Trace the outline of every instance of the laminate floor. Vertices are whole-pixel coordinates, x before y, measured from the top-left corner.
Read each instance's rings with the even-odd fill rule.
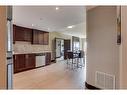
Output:
[[[84,67],[82,68],[75,69],[73,70],[69,68],[67,68],[67,64],[66,66],[65,61],[59,61],[59,62],[51,64],[51,65],[35,69],[31,70],[18,73],[14,74],[14,89],[85,89],[85,69]]]

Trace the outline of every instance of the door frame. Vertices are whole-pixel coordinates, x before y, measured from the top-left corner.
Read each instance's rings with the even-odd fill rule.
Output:
[[[61,53],[59,57],[56,57],[56,39],[64,40],[66,39],[60,38],[55,37],[55,59],[56,59],[61,57]],[[60,48],[61,50],[61,45]]]

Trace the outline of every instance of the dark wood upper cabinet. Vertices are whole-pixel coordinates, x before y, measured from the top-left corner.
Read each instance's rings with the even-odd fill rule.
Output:
[[[24,32],[22,28],[18,26],[14,25],[13,26],[13,35],[14,39],[13,37],[14,41],[23,41],[24,39]]]
[[[39,40],[39,44],[44,45],[44,37],[43,33],[44,35],[43,31],[39,31],[39,35],[38,36]]]
[[[39,39],[38,34],[39,36],[39,31],[34,29],[33,28],[32,37],[32,44],[39,44]]]
[[[48,45],[49,43],[49,32],[42,31],[40,30],[27,28],[15,25],[13,25],[13,39],[14,41],[13,41],[15,44],[15,41],[23,41],[31,42],[33,44]]]
[[[25,41],[31,42],[32,40],[32,29],[26,28],[24,28],[24,35]]]
[[[26,28],[19,26],[13,25],[13,38],[14,42],[17,41],[24,41],[31,42],[32,40],[32,29]]]
[[[44,45],[48,45],[49,41],[49,33],[48,32],[44,32],[43,35],[43,43]]]
[[[15,43],[16,39],[16,25],[13,25],[13,43]]]
[[[33,35],[32,44],[36,44],[47,45],[49,44],[49,32],[47,32],[39,30],[33,29]]]

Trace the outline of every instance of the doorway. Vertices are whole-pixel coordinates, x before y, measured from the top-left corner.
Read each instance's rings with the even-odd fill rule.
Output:
[[[55,52],[56,60],[57,61],[65,60],[64,59],[64,39],[60,38],[55,38],[55,43],[56,51],[55,49],[56,54]]]
[[[56,60],[56,61],[60,61],[68,59],[66,57],[66,52],[70,50],[71,50],[71,40],[69,39],[55,38],[55,54],[56,58],[55,56]]]

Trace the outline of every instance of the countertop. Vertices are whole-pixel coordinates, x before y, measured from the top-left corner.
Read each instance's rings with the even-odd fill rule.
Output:
[[[42,51],[40,52],[13,52],[14,56],[16,54],[38,54],[50,52],[52,51]]]

